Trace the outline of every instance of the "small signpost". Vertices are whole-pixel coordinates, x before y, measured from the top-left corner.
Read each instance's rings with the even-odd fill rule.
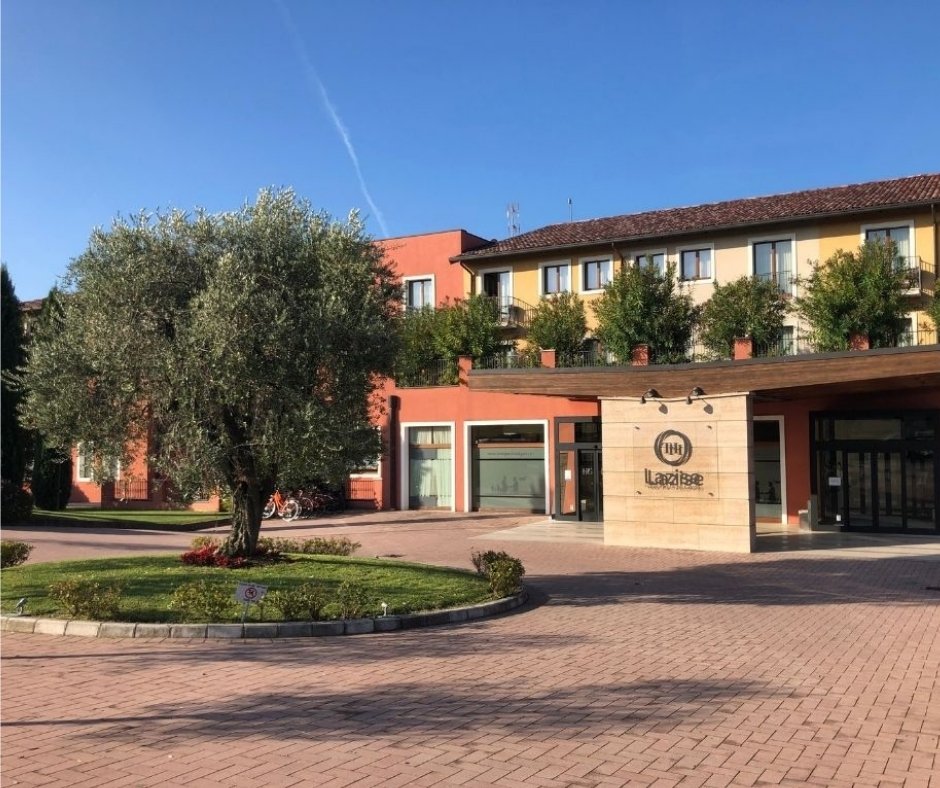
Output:
[[[264,598],[268,587],[251,583],[238,583],[235,592],[235,599],[244,604],[242,619],[242,624],[244,624],[246,619],[250,604],[254,603],[258,603]]]

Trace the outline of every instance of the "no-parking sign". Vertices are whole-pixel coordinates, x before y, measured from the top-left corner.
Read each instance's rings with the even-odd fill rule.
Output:
[[[257,603],[263,599],[267,590],[266,586],[249,583],[238,583],[235,594],[236,600],[243,603]]]

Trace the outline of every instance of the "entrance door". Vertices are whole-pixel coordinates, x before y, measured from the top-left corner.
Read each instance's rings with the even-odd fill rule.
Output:
[[[556,445],[555,456],[555,519],[600,522],[603,518],[602,458],[600,420],[595,418],[560,417],[556,419],[555,428]]]
[[[578,503],[578,519],[582,521],[590,521],[595,522],[601,520],[602,503],[603,499],[602,490],[602,452],[594,449],[583,450],[578,450],[578,469],[576,499]]]
[[[510,282],[511,272],[507,271],[487,272],[482,275],[482,284],[483,294],[496,300],[502,321],[508,319],[511,302],[511,280]]]

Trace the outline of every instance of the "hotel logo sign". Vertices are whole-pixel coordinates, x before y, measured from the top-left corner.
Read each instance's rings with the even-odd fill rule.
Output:
[[[703,488],[704,480],[703,474],[680,471],[678,467],[686,464],[692,458],[693,446],[688,436],[675,430],[667,430],[660,433],[654,441],[653,448],[657,460],[678,470],[656,473],[648,468],[644,470],[644,480],[647,487],[662,489],[677,489],[694,490]]]

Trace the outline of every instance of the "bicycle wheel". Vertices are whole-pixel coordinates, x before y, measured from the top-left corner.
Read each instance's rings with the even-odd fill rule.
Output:
[[[275,503],[273,499],[269,499],[265,505],[262,511],[262,519],[270,519],[275,513],[276,507]]]
[[[298,496],[297,500],[300,505],[300,515],[303,516],[311,514],[314,510],[315,506],[313,501],[308,495]]]
[[[293,498],[289,498],[285,502],[280,514],[281,517],[286,521],[291,521],[296,519],[300,516],[301,510],[299,502]]]

